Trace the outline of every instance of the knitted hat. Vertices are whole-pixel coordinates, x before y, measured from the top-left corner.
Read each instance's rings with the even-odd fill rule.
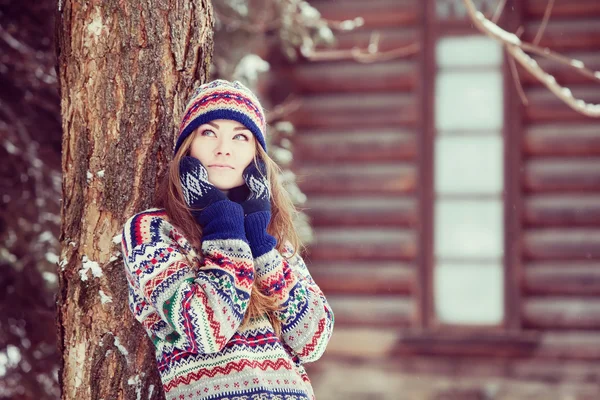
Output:
[[[179,136],[173,153],[176,153],[185,139],[199,126],[216,119],[226,119],[238,121],[251,131],[266,152],[266,143],[265,139],[266,123],[264,112],[258,98],[246,87],[238,81],[230,82],[226,80],[219,79],[204,84],[197,88],[187,105],[180,125]]]

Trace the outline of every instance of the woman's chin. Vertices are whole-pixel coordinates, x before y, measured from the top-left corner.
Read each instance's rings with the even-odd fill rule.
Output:
[[[227,191],[235,187],[240,186],[243,182],[240,183],[231,181],[225,181],[225,182],[217,180],[218,181],[211,181],[212,184],[218,189],[222,191]]]

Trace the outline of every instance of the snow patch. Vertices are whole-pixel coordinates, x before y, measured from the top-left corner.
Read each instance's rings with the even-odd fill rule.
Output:
[[[92,272],[92,276],[98,278],[103,276],[102,270],[97,262],[89,260],[85,254],[82,259],[82,267],[79,272],[81,277],[81,281],[88,281],[88,275],[87,273],[90,269]]]
[[[101,299],[101,303],[104,304],[112,302],[112,298],[104,293],[102,290],[99,290],[99,294]]]
[[[585,66],[583,62],[579,60],[573,59],[572,61],[571,59],[571,64],[573,67],[583,69]]]
[[[358,27],[360,27],[364,25],[364,20],[362,17],[358,17],[353,20],[346,20],[341,22],[339,26],[341,30],[352,30]]]
[[[117,245],[121,243],[122,239],[122,234],[117,234],[119,235],[114,236],[112,240],[113,244],[115,244]]]
[[[58,263],[59,261],[59,256],[51,252],[47,252],[45,255],[45,258],[49,263],[54,264]]]
[[[46,271],[42,273],[43,278],[49,283],[52,284],[54,284],[58,282],[57,274],[50,272]]]
[[[521,44],[521,40],[514,34],[508,32],[499,27],[494,23],[486,18],[481,12],[477,12],[476,15],[477,19],[479,19],[487,30],[491,32],[494,35],[498,37],[502,40],[514,45],[518,46]]]
[[[148,399],[150,400],[152,396],[154,390],[154,386],[152,383],[149,387],[148,392],[149,392]]]
[[[101,34],[103,27],[103,23],[102,18],[99,12],[96,12],[96,13],[92,21],[88,24],[87,29],[88,33],[95,36],[99,36]]]
[[[127,350],[120,342],[118,337],[116,336],[114,336],[114,344],[120,352],[120,353],[124,355],[126,360],[129,354]]]
[[[562,94],[567,97],[572,97],[572,93],[570,89],[565,87],[566,88],[562,88],[561,91]]]
[[[87,182],[88,183],[90,183],[93,178],[93,174],[88,170],[86,174]]]
[[[143,377],[144,373],[139,374],[141,375],[133,375],[135,376],[129,378],[128,380],[128,384],[132,386],[135,386],[136,396],[136,400],[140,400],[141,399],[142,385],[141,377]]]
[[[547,83],[551,85],[556,84],[556,80],[555,77],[549,74],[546,74],[545,79]]]
[[[4,146],[8,153],[15,155],[20,153],[20,150],[11,142],[7,140],[4,141]]]
[[[39,236],[38,240],[42,243],[49,242],[53,242],[54,236],[50,231],[43,231]]]
[[[101,178],[103,178],[105,173],[105,171],[103,170],[101,170],[97,172],[96,175]]]
[[[255,54],[246,54],[238,63],[234,71],[233,76],[234,79],[248,82],[252,87],[257,81],[260,73],[267,72],[270,68],[270,64],[259,56]]]

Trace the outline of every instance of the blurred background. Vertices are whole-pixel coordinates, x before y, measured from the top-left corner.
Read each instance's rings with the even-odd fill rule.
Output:
[[[516,63],[504,44],[478,29],[462,0],[314,0],[309,2],[281,0],[215,0],[215,47],[211,78],[240,79],[257,90],[267,109],[270,123],[271,155],[282,165],[285,184],[303,213],[297,223],[308,246],[306,259],[315,281],[322,287],[336,315],[334,334],[323,358],[307,367],[318,399],[600,399],[600,119],[589,116],[600,98],[600,2],[596,0],[481,0],[472,2],[489,20],[533,46],[528,66],[543,71],[571,90],[553,94],[538,78]],[[59,399],[54,308],[60,233],[61,157],[60,98],[55,68],[54,29],[55,1],[22,2],[0,0],[0,399]]]

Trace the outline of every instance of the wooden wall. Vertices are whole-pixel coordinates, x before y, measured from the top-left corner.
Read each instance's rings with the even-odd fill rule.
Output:
[[[336,328],[342,338],[346,332],[351,338],[362,327],[373,329],[386,336],[397,333],[399,328],[410,326],[416,311],[414,301],[417,207],[416,201],[417,107],[417,59],[411,57],[377,64],[363,64],[352,61],[306,62],[284,69],[278,79],[286,80],[303,102],[301,109],[292,116],[298,132],[295,142],[295,169],[301,181],[299,185],[308,197],[307,212],[312,219],[316,242],[310,249],[309,259],[311,272],[335,308]],[[381,50],[387,50],[418,42],[416,1],[377,0],[368,2],[346,1],[311,1],[325,18],[339,20],[362,15],[366,22],[363,28],[339,35],[339,48],[367,47],[371,32],[375,29],[381,32]]]
[[[529,75],[520,71],[530,105],[522,108],[522,199],[523,203],[522,224],[522,328],[546,331],[544,342],[568,350],[568,357],[574,358],[599,359],[600,329],[600,121],[576,113],[563,104]],[[589,68],[600,71],[600,1],[577,0],[555,2],[551,18],[540,45],[581,61]],[[539,64],[556,77],[558,82],[571,88],[573,94],[589,102],[600,103],[600,84],[573,72],[567,67],[537,57]],[[531,42],[538,31],[547,2],[543,0],[527,0],[523,5],[524,39]]]
[[[507,303],[518,318],[508,331],[480,333],[429,332],[420,317],[421,288],[431,288],[431,283],[423,285],[420,261],[419,216],[424,215],[418,200],[421,186],[419,167],[424,123],[420,118],[423,105],[422,53],[400,59],[370,64],[347,61],[301,62],[276,68],[272,80],[302,99],[302,107],[291,116],[296,129],[294,168],[300,179],[300,188],[308,195],[307,212],[312,219],[316,240],[307,257],[312,275],[330,300],[336,316],[335,334],[325,357],[354,357],[384,360],[399,355],[414,358],[403,369],[447,371],[460,357],[487,356],[515,359],[511,362],[477,359],[470,371],[481,369],[483,364],[494,373],[549,380],[564,379],[591,381],[600,379],[600,168],[600,120],[577,115],[523,70],[519,72],[530,104],[518,104],[508,123],[514,140],[508,160],[513,164],[509,181],[515,183],[514,210],[518,215],[513,246],[507,246],[516,262],[512,281],[507,282],[519,296]],[[339,48],[365,47],[373,30],[380,32],[383,51],[423,42],[423,32],[432,27],[423,26],[422,3],[416,0],[311,0],[326,19],[338,20],[363,16],[366,26],[351,32],[339,33]],[[600,0],[555,1],[553,13],[540,44],[582,61],[591,69],[600,71]],[[600,85],[558,64],[539,59],[540,65],[587,101],[600,103]],[[547,0],[514,1],[524,30],[522,37],[528,42],[534,39],[546,7]]]

